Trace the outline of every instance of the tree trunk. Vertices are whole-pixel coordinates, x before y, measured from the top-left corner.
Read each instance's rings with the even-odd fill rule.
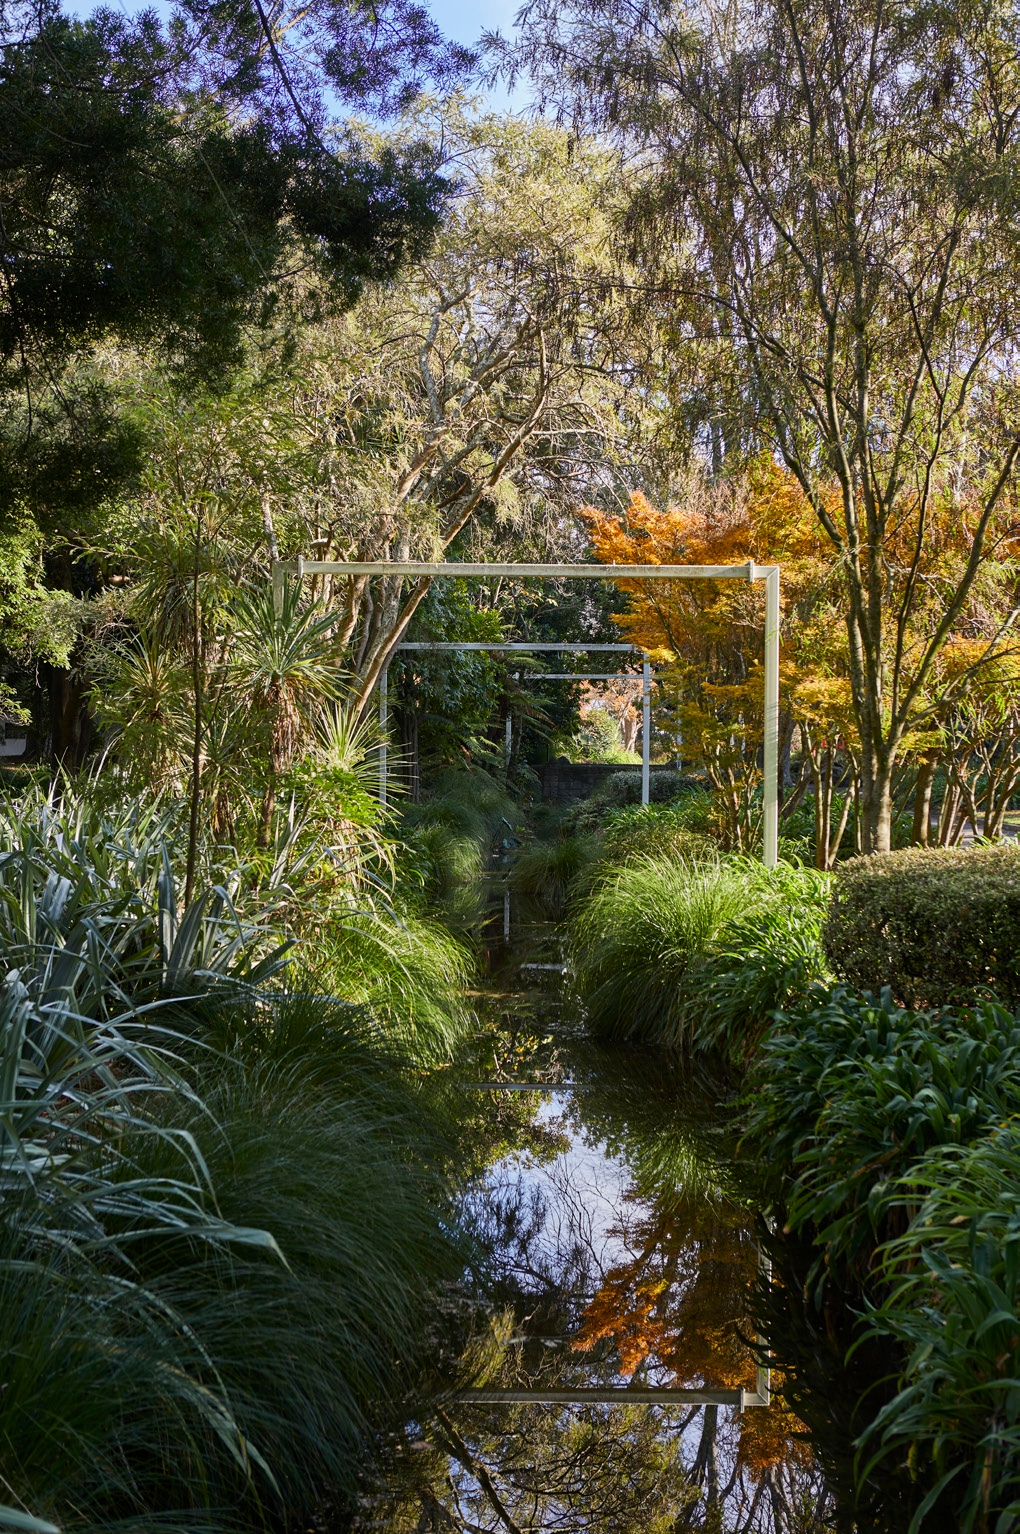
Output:
[[[416,804],[420,801],[419,716],[412,698],[401,704],[399,721],[404,760],[403,767],[409,801]]]
[[[924,757],[919,763],[914,795],[914,805],[912,835],[912,843],[918,846],[927,847],[930,836],[930,812],[933,781],[936,769],[936,759],[932,757]]]
[[[714,1510],[718,1503],[718,1494],[719,1490],[717,1453],[718,1405],[705,1405],[701,1437],[691,1473],[693,1479],[706,1485],[706,1502],[707,1510]]]
[[[893,763],[888,757],[883,761],[878,754],[864,745],[861,760],[861,800],[862,848],[865,855],[888,852],[891,848]]]
[[[43,663],[39,671],[45,676],[48,707],[47,751],[53,768],[64,767],[73,772],[82,766],[89,750],[92,736],[92,722],[86,705],[84,684],[74,670]]]

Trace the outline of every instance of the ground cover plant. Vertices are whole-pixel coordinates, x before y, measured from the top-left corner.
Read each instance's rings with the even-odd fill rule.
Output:
[[[759,1166],[783,1240],[772,1244],[781,1285],[767,1300],[771,1335],[782,1355],[792,1398],[855,1503],[881,1524],[880,1505],[899,1505],[904,1527],[1011,1529],[1016,1517],[1020,1447],[1012,1391],[1019,1359],[1015,1280],[1015,1142],[1011,1123],[1020,1110],[1020,1021],[1001,1004],[988,1000],[958,1011],[917,1011],[897,1006],[887,989],[880,997],[818,987],[793,1011],[775,1013],[744,1085],[745,1148]],[[818,1395],[826,1372],[855,1404],[836,1434]],[[802,1297],[816,1329],[798,1313]]]
[[[899,1196],[917,1207],[906,1233],[885,1243],[877,1257],[886,1297],[867,1322],[879,1342],[893,1337],[907,1356],[898,1391],[877,1416],[860,1445],[863,1466],[904,1453],[931,1456],[938,1493],[949,1490],[961,1506],[961,1529],[1009,1529],[1020,1516],[1020,1414],[1017,1403],[1018,1346],[1020,1205],[1017,1177],[1020,1148],[1015,1120],[968,1146],[938,1146],[900,1181]]]
[[[410,1067],[449,1041],[449,1017],[415,1015],[415,997],[428,994],[427,962],[418,948],[412,979],[369,997],[330,999],[280,935],[272,892],[248,888],[240,869],[231,889],[203,887],[182,910],[166,810],[100,809],[65,785],[62,800],[6,807],[0,819],[0,916],[6,971],[0,1003],[0,1175],[3,1195],[0,1431],[5,1484],[22,1505],[64,1527],[100,1527],[145,1515],[180,1528],[225,1529],[338,1514],[354,1496],[359,1465],[381,1429],[402,1420],[407,1392],[428,1395],[438,1294],[462,1273],[466,1252],[450,1191],[451,1148],[446,1114],[415,1085]],[[462,977],[462,961],[444,951],[442,985]]]

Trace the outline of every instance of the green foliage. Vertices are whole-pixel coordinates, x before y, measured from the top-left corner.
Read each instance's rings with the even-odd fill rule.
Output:
[[[220,870],[222,882],[208,886],[181,912],[168,840],[177,810],[130,801],[104,809],[67,783],[60,798],[37,787],[17,802],[0,803],[0,948],[23,984],[38,985],[41,1003],[58,1005],[78,1018],[104,1016],[108,1007],[152,1002],[185,986],[194,994],[215,987],[259,984],[276,973],[285,961],[286,946],[275,941],[267,918],[272,895],[263,896],[261,910],[242,917],[247,893],[241,869]]]
[[[679,800],[662,804],[636,805],[608,811],[604,816],[596,840],[601,862],[616,863],[641,855],[694,861],[717,856],[716,845],[702,828],[700,797],[686,795]]]
[[[549,841],[538,841],[524,848],[517,854],[511,869],[510,882],[515,893],[537,900],[554,914],[559,913],[578,882],[590,867],[596,852],[590,838],[568,835]]]
[[[617,772],[605,778],[592,795],[572,807],[567,818],[572,829],[582,833],[590,833],[598,829],[610,811],[629,806],[641,806],[641,772]],[[690,829],[707,830],[710,823],[710,797],[702,781],[679,773],[656,771],[650,775],[649,794],[651,804],[662,804],[677,800],[677,813],[688,815]]]
[[[1020,1003],[1020,849],[1010,844],[954,850],[908,850],[851,862],[839,869],[824,937],[827,955],[836,973],[857,989],[875,989],[888,985],[897,999],[907,1005],[941,1005],[962,1001],[988,989],[1010,1004]]]
[[[742,1094],[746,1151],[757,1161],[782,1239],[774,1249],[783,1281],[771,1293],[769,1335],[813,1435],[851,1483],[847,1495],[876,1510],[897,1507],[902,1526],[1004,1531],[1015,1527],[1020,1446],[1016,1399],[1018,1261],[1015,1121],[1020,1109],[1020,1020],[989,999],[957,1014],[900,1008],[886,989],[879,998],[817,987],[791,1012],[774,1015]],[[839,1416],[819,1391],[850,1391],[848,1409]],[[853,1442],[859,1455],[852,1466],[846,1449]]]
[[[782,865],[771,873],[750,860],[717,857],[708,841],[678,824],[669,810],[623,811],[610,828],[612,849],[621,862],[600,875],[574,923],[571,938],[572,965],[590,1024],[601,1037],[635,1039],[669,1047],[719,1048],[738,1055],[752,1046],[773,1009],[800,995],[823,971],[819,931],[825,903],[826,879],[813,871]]]
[[[447,189],[427,151],[383,152],[374,163],[348,141],[340,153],[300,115],[288,125],[279,82],[272,88],[280,53],[247,18],[232,27],[222,7],[205,37],[180,17],[164,31],[152,12],[131,23],[104,10],[85,20],[70,20],[49,2],[31,13],[7,6],[0,17],[4,64],[0,85],[0,114],[4,123],[2,260],[9,275],[0,321],[0,506],[28,505],[42,526],[66,533],[68,516],[81,527],[87,515],[140,464],[139,442],[117,417],[114,388],[87,365],[96,342],[112,334],[144,344],[157,340],[186,372],[222,378],[238,361],[242,328],[293,295],[286,271],[298,248],[334,301],[352,303],[366,280],[391,276],[407,257],[420,255],[438,224],[439,206]],[[340,29],[345,41],[356,30],[348,13]],[[321,119],[321,101],[308,100],[310,115]],[[362,89],[373,75],[361,59]],[[304,66],[298,72],[306,93],[311,77]]]
[[[723,928],[764,896],[769,881],[765,869],[737,861],[684,862],[641,854],[606,875],[580,909],[570,935],[571,966],[589,1025],[601,1037],[640,1040],[670,1047],[690,1041],[691,1029],[682,984],[694,964],[707,952]]]
[[[880,998],[858,996],[839,988],[815,993],[795,1013],[781,1014],[763,1042],[747,1083],[746,1140],[764,1158],[774,1192],[784,1206],[790,1231],[808,1230],[820,1254],[815,1269],[816,1281],[843,1271],[860,1284],[868,1276],[875,1246],[891,1232],[888,1221],[902,1190],[896,1180],[935,1146],[965,1146],[1020,1109],[1020,1023],[1000,1006],[988,1000],[958,1016],[899,1008],[886,990]]]
[[[333,920],[316,955],[316,982],[332,994],[364,1007],[378,1024],[384,1037],[417,1065],[428,1066],[448,1061],[473,1020],[461,997],[469,981],[470,955],[444,925],[419,915],[378,909],[353,912]]]
[[[404,652],[391,667],[390,676],[395,700],[404,704],[418,715],[419,750],[423,759],[446,763],[457,760],[466,741],[483,735],[492,720],[495,702],[505,687],[502,662],[485,652],[425,652]],[[435,583],[418,610],[407,638],[425,641],[501,642],[505,637],[499,611],[479,606],[478,592],[463,579]]]
[[[196,1531],[259,1527],[284,1515],[306,1520],[351,1503],[360,1463],[378,1432],[402,1420],[406,1392],[428,1393],[435,1315],[466,1258],[442,1169],[452,1157],[444,1124],[400,1075],[405,1061],[439,1053],[464,976],[463,958],[446,934],[410,933],[403,954],[382,946],[385,921],[347,953],[331,960],[339,979],[358,980],[368,1005],[266,989],[284,961],[251,891],[243,921],[226,897],[205,890],[182,916],[176,910],[165,813],[135,807],[131,814],[89,809],[68,789],[65,805],[8,806],[0,823],[0,938],[9,967],[0,999],[0,1351],[6,1360],[0,1419],[4,1479],[12,1497],[65,1527],[105,1527],[141,1518]]]
[[[424,1168],[441,1160],[442,1146],[408,1091],[365,1066],[365,1046],[324,1029],[314,1050],[306,1037],[285,1062],[204,1059],[201,1097],[182,1082],[129,1121],[121,1114],[84,1117],[88,1081],[77,1076],[79,1134],[91,1124],[95,1138],[76,1158],[92,1171],[91,1194],[80,1176],[58,1204],[23,1203],[0,1243],[1,1345],[7,1362],[0,1417],[6,1479],[16,1493],[60,1520],[85,1517],[103,1525],[124,1516],[175,1513],[184,1528],[250,1527],[260,1504],[312,1516],[317,1507],[353,1497],[358,1464],[376,1431],[398,1419],[401,1398],[423,1369],[440,1286],[455,1280],[463,1261],[441,1176]],[[87,1244],[68,1246],[74,1218],[87,1222]],[[60,1149],[53,1135],[55,1091],[50,1096],[47,1129],[50,1148]],[[190,1145],[195,1177],[181,1185]],[[52,1088],[72,1086],[66,1074]]]
[[[438,913],[456,929],[466,930],[478,925],[484,913],[483,877],[495,845],[509,838],[518,812],[502,787],[480,767],[464,767],[441,772],[433,781],[430,794],[418,805],[406,805],[403,814],[403,851],[398,865],[406,887],[416,882],[421,893],[414,897],[416,905]]]
[[[827,966],[821,940],[830,884],[828,876],[781,865],[776,878],[781,887],[768,904],[730,922],[722,931],[709,953],[691,972],[683,983],[695,1046],[723,1053],[745,1062],[758,1044],[776,1009],[797,1007],[814,984],[827,978]]]
[[[906,1233],[888,1242],[879,1253],[879,1272],[887,1293],[881,1305],[868,1315],[868,1330],[883,1342],[893,1337],[907,1355],[899,1390],[866,1432],[863,1453],[873,1461],[908,1450],[913,1461],[930,1454],[939,1485],[956,1483],[961,1531],[1013,1529],[1020,1514],[1020,1277],[1020,1132],[1015,1121],[997,1128],[971,1146],[939,1146],[902,1179],[898,1195],[910,1205],[921,1203]]]
[[[572,762],[619,763],[632,763],[641,761],[638,754],[625,748],[621,729],[617,720],[606,709],[589,707],[569,737],[556,737],[551,746],[553,756],[562,756]]]

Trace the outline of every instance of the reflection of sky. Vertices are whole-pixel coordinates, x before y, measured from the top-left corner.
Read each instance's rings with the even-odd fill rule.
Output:
[[[647,1207],[628,1198],[633,1176],[624,1160],[609,1153],[604,1143],[587,1144],[564,1119],[568,1095],[557,1091],[541,1101],[535,1116],[537,1123],[567,1136],[571,1144],[550,1162],[541,1163],[525,1152],[511,1154],[490,1168],[484,1187],[490,1191],[516,1181],[526,1198],[537,1190],[547,1207],[547,1221],[540,1245],[544,1255],[552,1259],[572,1237],[590,1250],[598,1275],[627,1258],[628,1248],[620,1233],[621,1224],[626,1226],[628,1209],[636,1214]]]
[[[657,1282],[669,1267],[672,1274],[665,1294],[667,1336],[683,1337],[682,1311],[705,1256],[712,1262],[735,1260],[701,1244],[697,1221],[677,1247],[678,1228],[667,1219],[661,1235],[655,1234],[659,1214],[657,1202],[636,1195],[633,1170],[625,1159],[587,1131],[583,1116],[584,1095],[552,1090],[535,1104],[535,1125],[566,1142],[565,1148],[547,1159],[525,1150],[509,1154],[491,1167],[472,1199],[483,1229],[488,1222],[497,1268],[514,1277],[526,1292],[541,1294],[547,1285],[574,1309],[574,1322],[566,1324],[570,1333],[612,1269],[625,1269],[637,1259],[634,1280]],[[653,1386],[675,1383],[674,1367],[652,1347],[638,1370],[644,1382]],[[605,1353],[598,1362],[586,1351],[581,1355],[607,1384]],[[712,1376],[704,1378],[707,1385],[731,1384]],[[494,1222],[485,1221],[486,1208],[496,1213]],[[704,1307],[707,1289],[696,1304]],[[700,1371],[688,1383],[698,1382]]]

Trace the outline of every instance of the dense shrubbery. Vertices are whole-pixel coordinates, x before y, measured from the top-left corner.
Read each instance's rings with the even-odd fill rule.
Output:
[[[404,806],[402,830],[404,844],[398,864],[406,896],[417,884],[417,894],[411,897],[419,907],[439,915],[460,932],[476,927],[484,915],[483,875],[495,843],[511,833],[518,811],[502,787],[481,768],[461,768],[444,771],[432,783],[429,794],[420,804]]]
[[[558,914],[581,879],[590,868],[596,855],[596,849],[592,838],[569,834],[551,841],[538,841],[522,849],[515,858],[511,871],[511,886],[515,893],[537,901],[553,914]]]
[[[747,1134],[778,1175],[773,1191],[786,1208],[786,1222],[794,1232],[809,1224],[827,1275],[840,1263],[865,1278],[875,1246],[888,1234],[889,1208],[897,1202],[896,1179],[935,1145],[970,1144],[1020,1107],[1020,1024],[1001,1007],[989,1001],[960,1016],[902,1009],[885,992],[880,1000],[839,989],[815,992],[795,1013],[780,1014],[763,1043],[748,1080]]]
[[[613,857],[573,922],[572,959],[590,1025],[605,1035],[670,1045],[707,1046],[748,1067],[742,1094],[743,1142],[784,1237],[775,1246],[778,1280],[765,1303],[791,1401],[810,1418],[820,1451],[856,1480],[862,1506],[883,1507],[913,1530],[928,1526],[1003,1534],[1020,1524],[1020,1199],[1017,1188],[1020,1153],[1020,1021],[1001,1001],[979,994],[992,985],[1012,1001],[1018,972],[1015,911],[1020,907],[1020,853],[1011,848],[981,848],[959,853],[900,853],[850,866],[836,876],[837,900],[826,917],[833,877],[787,867],[770,876],[755,864],[720,858],[634,855],[627,834],[664,835],[670,812],[620,812],[598,839]],[[830,985],[827,960],[859,984],[891,979],[880,995]],[[827,1388],[851,1390],[844,1410],[833,1414],[823,1397]],[[897,1003],[897,994],[957,1003],[925,1010]],[[854,1386],[828,1385],[835,1368]]]
[[[939,1502],[941,1526],[1011,1530],[1020,1509],[1020,1425],[1015,1393],[1020,1357],[1017,1275],[1020,1271],[1016,1184],[1017,1144],[1011,1121],[1020,1111],[1020,1021],[1000,1005],[988,1000],[958,1014],[901,1009],[889,994],[861,997],[841,989],[814,992],[797,1011],[776,1017],[752,1069],[745,1095],[746,1146],[764,1171],[777,1220],[800,1254],[784,1288],[794,1283],[831,1337],[834,1307],[864,1319],[846,1333],[843,1349],[864,1349],[881,1364],[856,1423],[861,1484],[891,1460],[894,1473],[909,1445],[911,1529]],[[795,1391],[797,1368],[786,1365]]]
[[[893,1337],[907,1356],[900,1389],[880,1413],[866,1435],[862,1453],[869,1462],[921,1452],[930,1454],[939,1487],[950,1487],[962,1510],[961,1529],[1013,1529],[1020,1518],[1020,1326],[1020,1133],[1014,1120],[969,1147],[939,1147],[902,1180],[898,1195],[911,1204],[922,1201],[905,1235],[889,1241],[879,1254],[879,1270],[887,1298],[868,1320],[869,1329],[882,1343]]]
[[[824,938],[826,950],[835,972],[858,989],[876,989],[886,984],[903,1004],[930,1006],[965,1001],[985,988],[1011,1004],[1020,1003],[1020,850],[1011,844],[955,850],[907,850],[851,862],[839,870]]]
[[[637,770],[620,772],[607,776],[592,794],[573,805],[565,818],[567,826],[578,833],[591,833],[601,826],[610,812],[630,806],[640,807],[642,774]],[[649,795],[652,805],[680,804],[689,818],[692,829],[703,830],[707,827],[711,811],[711,796],[703,779],[671,771],[656,771],[649,776]]]

